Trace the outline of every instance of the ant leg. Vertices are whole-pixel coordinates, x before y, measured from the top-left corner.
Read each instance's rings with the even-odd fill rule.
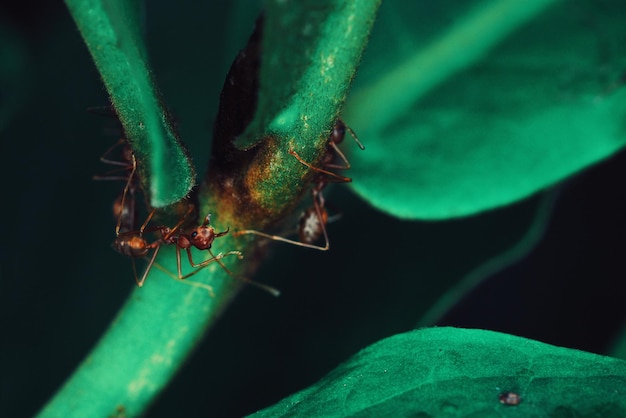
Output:
[[[176,246],[176,255],[177,267],[178,279],[180,280],[182,276],[181,256],[180,252],[180,248],[177,244]]]
[[[137,168],[136,161],[134,155],[132,155],[132,168],[122,194],[120,205],[120,211],[117,222],[115,230],[117,236],[119,236],[120,231],[121,227],[122,217],[124,211],[126,198],[127,195]],[[149,218],[153,217],[151,215]]]
[[[139,281],[138,277],[137,272],[135,261],[136,260],[132,257],[131,256],[131,261],[134,277],[136,282],[139,287],[142,287],[140,286],[139,285]]]
[[[152,266],[161,247],[160,245],[157,245],[152,254],[152,258],[151,256],[149,261],[145,271],[144,270],[143,275],[141,278],[142,279],[137,282],[137,286],[142,287],[148,276],[148,274],[152,268]]]
[[[215,297],[214,290],[212,286],[202,283],[190,280],[183,281],[170,271],[155,261],[154,266],[169,276],[174,280],[179,281],[187,285],[202,288],[208,291],[210,297]]]
[[[317,192],[318,193],[314,193],[313,200],[315,211],[319,221],[325,241],[325,247],[318,247],[319,249],[324,251],[329,250],[329,240],[327,232],[325,225],[328,222],[327,215],[325,220],[322,213],[322,208],[324,205],[324,199],[321,193]]]
[[[350,134],[359,148],[362,150],[365,150],[365,148],[363,144],[361,143],[356,134],[351,128],[342,121],[344,127]]]
[[[153,208],[140,228],[139,231],[138,230],[140,236],[142,236],[144,231],[152,218],[154,215],[156,210],[157,209]]]
[[[310,243],[303,240],[298,241],[277,235],[274,235],[255,230],[242,230],[232,233],[232,236],[237,237],[243,235],[255,235],[272,240],[283,242],[302,247],[325,251],[329,250],[329,241],[325,226],[327,220],[322,213],[322,208],[324,205],[324,201],[322,193],[313,189],[313,200],[315,213],[325,239],[325,245],[321,246]]]
[[[232,251],[225,253],[220,253],[215,256],[209,248],[208,251],[212,258],[204,262],[197,265],[199,268],[192,272],[180,278],[182,281],[196,274],[204,268],[214,261],[218,263],[225,272],[232,277],[245,283],[259,288],[269,293],[273,296],[276,297],[280,296],[280,291],[268,285],[256,282],[244,276],[238,275],[228,269],[221,259],[228,255],[238,255],[241,260],[243,257],[239,251]],[[195,267],[195,266],[191,259],[190,249],[187,249],[189,256],[190,263]]]
[[[340,149],[335,142],[331,141],[329,141],[329,145],[332,147],[335,152],[344,163],[343,165],[339,164],[335,164],[329,163],[330,164],[325,164],[325,167],[336,169],[345,170],[347,170],[351,168],[351,166],[347,158],[343,152]]]
[[[252,230],[241,230],[233,233],[232,236],[236,237],[243,235],[255,235],[259,236],[276,241],[283,242],[299,246],[318,250],[322,251],[326,251],[329,249],[328,240],[326,245],[324,247],[299,241],[289,239],[281,236],[268,234],[260,231]],[[324,235],[326,236],[325,228],[324,230]]]
[[[114,150],[120,146],[124,145],[127,141],[123,138],[120,138],[119,140],[105,151],[100,158],[101,162],[106,164],[120,166],[124,167],[128,166],[128,163],[123,161],[111,160],[107,158],[109,154],[111,154]]]
[[[97,181],[120,180],[127,180],[129,176],[125,176],[99,175],[95,175],[91,177],[93,178],[92,179]],[[120,172],[123,171],[127,170],[126,166],[125,168],[120,169],[109,172],[108,173]]]
[[[243,259],[243,254],[239,251],[231,251],[224,253],[220,253],[216,256],[214,256],[210,249],[208,250],[212,257],[212,258],[205,260],[202,262],[197,264],[193,262],[191,251],[191,247],[186,249],[189,261],[191,266],[195,268],[200,268],[206,266],[212,262],[217,261],[229,255],[237,255],[239,259]],[[222,264],[220,261],[219,263],[221,266]]]
[[[343,182],[347,183],[352,181],[352,179],[348,177],[342,176],[336,173],[316,167],[307,162],[294,151],[289,149],[289,153],[295,157],[298,161],[309,168],[313,170],[330,176],[338,182]]]
[[[187,216],[192,213],[195,208],[194,204],[189,204],[187,211],[183,216],[180,221],[163,236],[163,241],[168,241],[172,236],[182,225],[184,223]]]
[[[137,281],[137,283],[138,287],[142,287],[147,277],[149,272],[154,264],[155,260],[160,248],[160,244],[155,247],[155,248],[152,256],[147,266],[141,279],[141,280]],[[136,275],[135,278],[137,279]]]

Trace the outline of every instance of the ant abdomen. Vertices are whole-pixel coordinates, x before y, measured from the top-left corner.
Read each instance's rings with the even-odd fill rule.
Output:
[[[147,255],[150,248],[148,243],[142,236],[136,235],[131,235],[121,234],[116,237],[111,246],[120,254],[134,258],[144,257]]]
[[[326,225],[329,221],[328,212],[326,211],[322,191],[329,183],[345,183],[352,182],[351,178],[343,176],[331,170],[346,170],[350,168],[349,161],[338,146],[344,139],[348,131],[360,149],[365,149],[352,129],[345,124],[341,119],[336,119],[328,140],[326,152],[321,161],[321,167],[317,167],[304,160],[295,150],[291,149],[289,153],[301,163],[316,173],[312,181],[311,195],[312,199],[312,206],[306,209],[301,216],[298,225],[298,231],[299,241],[254,230],[243,230],[234,232],[234,236],[240,236],[246,234],[254,234],[262,237],[295,245],[325,251],[329,249],[329,242],[326,230]],[[323,238],[326,244],[322,246],[315,243]]]
[[[314,207],[308,207],[302,214],[299,221],[298,234],[301,242],[308,244],[313,244],[321,238],[324,233],[325,226],[328,221],[328,213],[324,208],[320,208],[321,219]]]

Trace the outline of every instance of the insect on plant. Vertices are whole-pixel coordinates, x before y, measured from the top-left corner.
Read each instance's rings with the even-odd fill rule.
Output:
[[[137,211],[135,194],[139,187],[139,180],[136,174],[137,168],[137,162],[128,141],[122,137],[109,148],[105,152],[100,158],[100,162],[116,167],[102,175],[97,175],[93,176],[93,180],[121,180],[126,182],[124,188],[113,203],[113,212],[117,222],[115,231],[117,237],[121,231],[131,231],[136,230],[138,221],[138,211]],[[121,131],[121,126],[116,113],[112,106],[97,106],[87,108],[87,111],[92,114],[109,118],[115,120],[117,126],[114,131]],[[113,155],[117,151],[117,158]]]
[[[230,251],[215,255],[210,251],[211,245],[215,239],[227,234],[228,230],[217,233],[209,223],[209,215],[205,218],[205,222],[190,234],[180,232],[180,228],[189,214],[195,209],[194,205],[189,205],[186,213],[173,228],[161,225],[148,228],[148,225],[155,213],[155,208],[151,211],[139,230],[119,233],[113,243],[113,248],[119,253],[130,257],[133,262],[133,270],[138,287],[143,285],[155,261],[157,255],[162,245],[175,245],[176,251],[178,280],[183,280],[195,274],[198,270],[186,275],[182,275],[181,257],[180,252],[182,248],[187,251],[189,262],[193,268],[201,268],[230,255],[235,255],[241,259],[243,257],[240,251]],[[201,250],[208,250],[212,257],[197,264],[192,260],[191,249],[192,245]],[[134,259],[147,257],[150,250],[153,250],[146,268],[140,280],[137,275]],[[155,232],[160,236],[151,243],[143,235],[149,232]]]
[[[187,249],[190,264],[194,267],[202,267],[227,255],[237,255],[241,258],[241,252],[233,251],[215,256],[211,252],[212,258],[198,264],[194,263],[191,256],[190,247],[194,246],[200,249],[209,249],[214,239],[225,235],[229,230],[217,234],[208,223],[208,215],[204,224],[196,229],[190,236],[178,232],[185,220],[194,209],[194,205],[189,205],[186,212],[175,227],[171,228],[164,226],[147,227],[155,213],[154,209],[150,212],[141,227],[137,229],[136,191],[139,187],[136,159],[127,141],[122,138],[107,150],[100,158],[101,162],[118,167],[102,175],[94,176],[94,180],[125,180],[125,186],[113,205],[113,212],[117,219],[115,231],[116,237],[112,245],[117,252],[131,258],[135,280],[139,288],[143,285],[154,263],[161,245],[176,245],[177,254],[178,279],[184,279],[194,274],[183,276],[180,259],[180,248]],[[147,256],[150,250],[154,251],[140,280],[135,265],[135,258],[142,258]],[[147,242],[144,233],[155,232],[160,236],[152,242]],[[116,150],[120,150],[120,159],[111,159],[110,155]]]
[[[218,233],[210,224],[210,214],[206,216],[203,223],[195,228],[189,233],[185,233],[181,228],[187,218],[195,210],[195,205],[189,204],[186,211],[176,225],[172,228],[163,225],[148,227],[156,211],[152,209],[143,224],[137,229],[138,212],[136,206],[136,191],[140,187],[137,172],[137,161],[128,142],[122,138],[107,150],[100,158],[101,162],[118,167],[102,175],[93,176],[95,180],[125,180],[125,186],[113,204],[113,212],[117,219],[115,230],[115,239],[112,246],[117,252],[131,258],[134,277],[138,286],[142,287],[151,269],[155,265],[173,278],[179,280],[184,280],[196,274],[211,263],[216,262],[232,277],[263,289],[276,297],[281,293],[272,287],[257,283],[245,277],[236,275],[225,266],[221,259],[230,255],[235,255],[242,260],[243,256],[240,251],[229,251],[225,253],[213,254],[211,247],[214,240],[227,234],[229,229]],[[154,261],[162,245],[174,245],[176,249],[177,269],[177,277]],[[192,247],[209,252],[212,257],[199,263],[194,262],[191,251]],[[135,263],[135,258],[146,258],[151,250],[153,250],[143,274],[139,279]],[[182,275],[181,250],[185,250],[190,264],[195,270],[187,275]],[[145,234],[155,232],[158,236],[154,241],[150,242],[145,238]],[[186,280],[187,284],[208,288],[211,293],[210,286]],[[119,159],[114,159],[110,157],[118,149],[120,154]]]
[[[181,281],[193,276],[213,262],[217,262],[224,271],[232,277],[260,288],[275,296],[279,296],[280,292],[272,287],[255,282],[243,276],[236,275],[225,266],[221,259],[234,254],[241,260],[243,256],[240,251],[231,251],[215,254],[210,250],[214,240],[227,234],[229,230],[218,232],[210,225],[210,214],[206,216],[204,222],[189,233],[182,232],[181,228],[187,216],[195,210],[194,205],[190,204],[186,213],[174,227],[161,226],[147,227],[155,213],[155,208],[151,211],[139,230],[120,233],[113,242],[113,248],[118,252],[131,258],[135,280],[138,286],[142,287],[148,275],[155,263],[156,257],[162,245],[174,245],[176,249],[177,271],[177,277],[172,275],[169,271],[161,267],[166,273],[176,279]],[[138,278],[134,258],[146,258],[151,249],[153,251],[142,276]],[[210,252],[211,258],[198,263],[194,262],[191,251],[192,247]],[[195,270],[185,275],[182,274],[181,250],[185,250],[190,264]],[[160,237],[149,243],[143,235],[149,232],[156,232]]]
[[[304,210],[299,219],[297,230],[299,241],[290,239],[277,235],[273,235],[254,230],[243,230],[233,233],[234,237],[249,234],[256,235],[273,240],[284,242],[303,247],[325,251],[329,250],[329,240],[326,228],[329,218],[322,191],[330,183],[349,183],[352,179],[329,170],[346,170],[351,167],[349,161],[338,145],[345,139],[346,131],[350,134],[360,149],[364,151],[364,147],[353,130],[346,125],[341,119],[337,119],[329,138],[326,151],[322,159],[321,167],[316,167],[307,162],[294,149],[288,152],[301,163],[317,173],[313,178],[311,191],[312,205]],[[323,246],[314,244],[323,237],[325,242]]]
[[[237,251],[230,251],[226,253],[220,253],[216,255],[211,251],[212,244],[215,239],[228,234],[229,229],[221,232],[216,232],[214,228],[210,225],[210,214],[207,214],[202,224],[193,229],[190,233],[181,232],[176,236],[171,236],[169,239],[164,237],[165,243],[176,245],[176,252],[178,275],[178,279],[183,280],[188,278],[196,274],[203,268],[207,266],[213,261],[217,262],[224,271],[232,277],[236,279],[264,290],[276,297],[280,295],[280,291],[270,286],[253,281],[244,276],[237,275],[227,268],[221,260],[224,257],[228,255],[237,255],[239,259],[243,258],[241,252]],[[191,250],[192,246],[199,250],[207,250],[212,257],[198,264],[193,261]],[[188,260],[192,267],[197,268],[192,272],[183,276],[181,266],[181,257],[180,253],[183,249],[187,252]]]
[[[141,287],[154,262],[154,257],[150,261],[148,267],[142,278],[138,279],[135,263],[135,258],[146,257],[150,249],[154,249],[156,254],[160,245],[159,240],[149,243],[143,236],[147,226],[156,211],[151,211],[142,226],[137,231],[138,215],[136,204],[136,191],[139,186],[136,174],[137,166],[136,159],[127,141],[123,137],[107,150],[100,158],[100,162],[119,167],[101,175],[93,176],[94,180],[125,180],[125,187],[113,203],[113,213],[117,220],[115,230],[115,238],[112,247],[119,253],[130,257],[136,284]],[[120,159],[110,159],[112,153],[118,149],[120,153]],[[155,227],[150,230],[165,231],[166,227]],[[163,237],[164,232],[160,232]]]
[[[100,158],[100,162],[119,167],[101,175],[97,175],[92,178],[95,180],[121,180],[126,181],[125,186],[114,202],[113,207],[113,213],[117,220],[115,231],[117,237],[123,231],[128,232],[136,230],[138,216],[135,195],[138,188],[138,179],[136,174],[137,164],[135,157],[131,149],[126,140],[123,137],[107,150]],[[120,154],[122,159],[118,160],[110,159],[109,156],[117,149],[121,149]]]
[[[512,392],[504,392],[498,395],[500,403],[506,405],[510,406],[514,406],[519,405],[521,401],[521,397],[519,394]]]

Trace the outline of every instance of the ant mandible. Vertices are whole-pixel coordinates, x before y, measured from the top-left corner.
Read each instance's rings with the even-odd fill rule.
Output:
[[[305,209],[300,217],[298,225],[298,234],[300,241],[295,240],[254,230],[243,230],[235,232],[234,237],[246,234],[253,234],[274,240],[323,251],[327,251],[329,247],[329,240],[326,228],[329,218],[322,191],[329,183],[349,183],[352,179],[328,170],[333,169],[346,170],[351,167],[349,161],[337,145],[344,141],[347,130],[361,150],[365,149],[353,130],[346,125],[341,119],[337,119],[334,125],[328,141],[326,151],[322,159],[322,168],[314,166],[304,160],[295,150],[288,150],[300,163],[317,172],[312,181],[313,185],[311,189],[312,206]],[[321,246],[315,244],[323,234],[325,245]],[[338,159],[342,160],[342,165],[334,162]]]

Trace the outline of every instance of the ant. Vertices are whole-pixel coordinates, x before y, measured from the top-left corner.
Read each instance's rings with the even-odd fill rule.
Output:
[[[322,168],[314,166],[307,162],[294,150],[288,150],[300,163],[317,172],[312,181],[313,185],[311,190],[312,206],[306,208],[300,217],[297,230],[300,241],[290,239],[254,230],[243,230],[235,232],[234,236],[249,234],[258,235],[270,239],[309,248],[325,251],[329,250],[329,240],[325,225],[329,222],[328,212],[325,207],[325,200],[322,193],[323,189],[330,183],[349,183],[352,179],[328,170],[329,169],[348,170],[351,166],[345,155],[338,146],[344,139],[347,130],[361,150],[365,149],[353,130],[346,125],[339,117],[334,125],[328,141],[326,151],[322,159]],[[323,235],[325,242],[323,247],[314,243],[319,240]],[[341,164],[336,163],[337,158],[341,160]]]
[[[113,244],[114,249],[124,255],[130,256],[133,263],[133,270],[138,287],[142,287],[155,261],[157,255],[162,245],[175,245],[176,253],[178,280],[184,280],[196,274],[203,268],[216,261],[228,274],[245,282],[263,289],[275,296],[280,295],[279,291],[273,288],[250,280],[242,276],[237,276],[225,266],[221,259],[230,255],[235,255],[240,259],[244,258],[240,251],[231,251],[215,254],[210,250],[214,240],[229,233],[228,227],[225,231],[217,232],[210,224],[210,213],[206,216],[202,224],[196,227],[189,233],[185,233],[181,229],[186,217],[195,209],[194,205],[189,205],[188,210],[179,222],[172,228],[164,226],[147,227],[156,210],[152,210],[138,231],[123,232],[119,234]],[[150,250],[154,250],[141,279],[138,279],[134,259],[140,257],[146,257]],[[202,250],[207,250],[212,257],[199,263],[194,262],[191,252],[192,247]],[[181,250],[186,250],[189,264],[196,269],[187,275],[182,275]],[[144,237],[144,232],[157,231],[161,236],[153,242],[148,242]]]
[[[274,288],[254,282],[245,277],[237,276],[226,267],[221,259],[229,255],[236,255],[242,260],[242,254],[238,251],[231,251],[214,255],[211,250],[211,246],[214,240],[227,234],[229,229],[218,233],[210,224],[210,213],[206,216],[204,222],[188,234],[181,231],[181,227],[187,217],[196,209],[192,203],[188,206],[187,211],[173,228],[162,226],[147,227],[155,213],[155,208],[151,211],[140,228],[136,230],[137,220],[137,212],[135,204],[135,193],[138,187],[137,163],[131,148],[125,139],[120,139],[101,156],[100,160],[104,163],[120,167],[100,176],[94,176],[94,180],[126,180],[125,186],[113,205],[113,211],[117,219],[115,231],[116,237],[112,245],[117,252],[130,257],[132,264],[135,280],[138,286],[142,287],[151,269],[155,265],[175,279],[184,280],[194,275],[215,260],[228,274],[243,281],[261,288],[275,296],[279,296],[280,292]],[[176,250],[178,277],[155,262],[157,255],[162,244],[175,245]],[[138,277],[134,258],[146,257],[150,250],[154,251],[140,280]],[[212,258],[199,263],[194,263],[191,252],[191,247],[208,251]],[[186,250],[189,262],[196,270],[186,275],[182,275],[181,257],[180,253],[182,249]],[[121,145],[121,161],[109,159],[109,155]],[[149,243],[143,235],[149,232],[155,232],[159,234],[159,238]],[[211,294],[212,289],[208,286],[190,281],[185,283],[208,288]],[[126,175],[118,175],[119,172],[126,172]]]
[[[214,228],[210,225],[210,214],[207,214],[202,224],[192,230],[189,234],[185,233],[181,233],[170,242],[176,245],[177,263],[177,267],[180,281],[194,275],[215,260],[227,274],[248,284],[261,288],[276,297],[280,295],[280,291],[272,287],[251,280],[243,276],[236,275],[225,266],[221,259],[228,255],[237,255],[239,259],[243,258],[241,252],[237,251],[231,251],[214,255],[211,249],[214,239],[228,234],[229,228],[221,232],[216,232]],[[197,269],[192,272],[184,276],[181,275],[181,261],[180,252],[184,248],[186,251],[190,265]],[[194,247],[199,250],[207,250],[211,256],[211,258],[197,264],[192,260],[191,247]]]
[[[156,209],[151,211],[139,230],[119,233],[113,243],[113,248],[119,253],[130,257],[133,262],[133,270],[138,287],[142,287],[162,245],[175,245],[176,251],[178,274],[178,278],[182,280],[190,276],[182,274],[181,258],[180,254],[181,248],[187,251],[190,264],[195,268],[205,266],[228,255],[236,255],[242,259],[241,251],[231,251],[215,255],[210,251],[211,245],[216,238],[226,235],[228,230],[216,233],[214,228],[209,224],[210,217],[208,214],[203,224],[195,229],[190,235],[182,232],[177,233],[187,217],[194,209],[194,205],[189,205],[187,212],[177,224],[172,228],[164,226],[147,227],[155,213]],[[138,279],[134,262],[134,258],[146,257],[150,250],[154,250],[142,278]],[[202,250],[209,250],[212,257],[200,263],[195,263],[192,258],[191,251],[192,246]],[[161,236],[153,242],[148,242],[144,237],[144,233],[154,231],[158,232]]]
[[[143,236],[144,232],[159,231],[161,239],[174,240],[167,236],[169,231],[174,232],[178,229],[180,224],[171,230],[166,227],[160,226],[152,228],[146,231],[147,226],[154,214],[154,209],[139,230],[136,229],[138,213],[136,207],[135,193],[138,187],[138,179],[136,175],[137,163],[132,150],[126,140],[122,138],[107,150],[100,158],[101,162],[119,167],[104,175],[94,176],[94,180],[122,180],[127,181],[124,188],[113,204],[113,213],[118,218],[115,230],[116,238],[112,245],[116,251],[131,258],[134,276],[138,286],[142,286],[153,264],[155,264],[156,254],[162,243],[158,240],[149,244]],[[144,275],[138,279],[134,258],[145,257],[151,248],[155,250]],[[121,161],[110,159],[108,155],[121,146]],[[193,282],[186,283],[208,288],[211,293],[212,289],[208,286]],[[162,269],[176,279],[170,272],[159,266]],[[127,175],[118,175],[119,172],[127,172]]]
[[[117,219],[116,229],[115,229],[117,237],[122,230],[131,231],[136,229],[137,219],[137,212],[134,195],[139,185],[139,181],[136,175],[137,167],[137,162],[128,141],[122,137],[108,149],[105,152],[100,158],[100,162],[118,167],[102,175],[93,176],[93,180],[122,180],[126,181],[124,189],[116,199],[113,205],[113,211],[114,215]],[[87,108],[87,112],[96,115],[110,118],[116,121],[116,126],[115,131],[122,129],[116,112],[112,105],[106,106],[96,106]],[[117,149],[121,149],[117,160],[110,157]]]

